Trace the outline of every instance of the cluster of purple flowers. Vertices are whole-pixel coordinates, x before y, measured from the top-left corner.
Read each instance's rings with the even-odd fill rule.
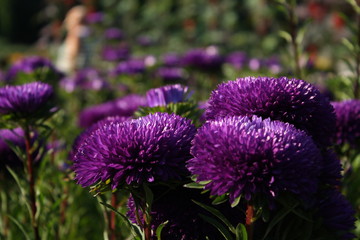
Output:
[[[64,90],[68,92],[72,92],[76,89],[91,90],[100,90],[105,88],[109,85],[99,71],[93,68],[88,68],[77,71],[73,76],[71,76],[62,79],[60,83],[60,85]]]
[[[14,80],[19,73],[24,73],[29,74],[34,72],[37,70],[45,70],[52,72],[59,79],[61,78],[65,75],[53,65],[51,61],[45,58],[38,56],[31,56],[21,59],[13,64],[8,70],[6,74],[5,79],[7,82]]]

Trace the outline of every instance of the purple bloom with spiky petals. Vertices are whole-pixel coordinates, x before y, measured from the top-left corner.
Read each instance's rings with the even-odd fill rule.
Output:
[[[315,141],[321,145],[328,146],[332,144],[332,139],[335,131],[336,117],[333,108],[328,100],[319,92],[315,86],[302,80],[295,79],[291,79],[284,77],[279,78],[265,77],[246,77],[220,84],[211,94],[209,101],[209,105],[206,111],[206,115],[207,119],[214,119],[218,117],[233,116],[249,116],[256,115],[265,118],[269,117],[274,120],[279,120],[293,124],[298,128],[305,131],[314,138]]]
[[[165,106],[170,103],[173,103],[182,102],[186,101],[189,96],[188,91],[188,87],[184,86],[180,84],[176,84],[172,85],[169,85],[158,88],[151,89],[146,93],[147,101],[149,107],[164,106]]]
[[[96,122],[109,116],[121,116],[128,117],[132,116],[137,109],[141,106],[146,106],[146,98],[140,95],[131,94],[124,97],[110,101],[97,105],[92,106],[85,109],[80,113],[79,120],[79,126],[85,128],[89,127]]]
[[[311,138],[303,131],[296,129],[293,125],[279,121],[263,120],[255,116],[251,118],[234,116],[206,122],[198,131],[192,143],[191,154],[195,157],[187,162],[187,167],[191,173],[197,177],[197,181],[210,181],[204,188],[210,190],[212,195],[222,195],[228,192],[231,203],[241,195],[247,200],[253,199],[258,195],[265,196],[270,200],[283,191],[288,191],[298,195],[305,200],[317,191],[319,171],[319,164],[321,160],[321,154]]]
[[[319,178],[321,183],[327,184],[331,186],[340,186],[341,180],[342,180],[342,176],[341,171],[343,170],[342,167],[340,160],[334,151],[330,150],[327,150],[323,155],[323,160],[320,166],[321,166],[321,172]]]
[[[45,58],[38,56],[30,56],[19,60],[12,65],[7,72],[5,79],[6,81],[10,81],[16,78],[17,74],[21,72],[29,74],[39,69],[45,69],[45,68],[54,73],[58,78],[59,79],[63,77],[64,75],[61,71],[56,68],[51,61]]]
[[[351,232],[355,229],[355,211],[351,205],[346,199],[338,190],[334,189],[327,189],[319,192],[318,207],[318,216],[322,218],[323,224],[327,230],[338,237],[335,239],[348,240],[356,238]]]
[[[186,119],[174,114],[160,113],[154,114],[124,122],[113,122],[102,126],[92,133],[79,148],[74,157],[74,164],[73,168],[76,174],[75,178],[79,184],[85,187],[92,185],[99,181],[106,182],[109,178],[113,189],[123,184],[140,184],[144,182],[166,181],[170,179],[179,179],[188,173],[185,167],[185,161],[191,158],[190,151],[191,141],[196,131],[195,127]]]
[[[360,100],[347,100],[339,102],[331,102],[335,110],[337,118],[336,123],[336,135],[335,140],[337,144],[349,143],[354,146],[359,146],[360,134]]]
[[[100,127],[106,124],[108,124],[112,122],[123,122],[131,119],[129,118],[131,117],[119,116],[109,116],[111,117],[107,117],[93,124],[82,132],[75,140],[73,145],[72,149],[69,154],[69,158],[72,162],[74,159],[74,157],[82,143],[84,143],[87,138],[91,136],[92,133]]]
[[[161,233],[161,239],[168,240],[195,240],[206,239],[206,236],[212,237],[209,239],[224,239],[217,229],[209,223],[200,217],[200,214],[210,217],[210,213],[206,210],[194,203],[193,200],[207,205],[211,205],[211,201],[206,194],[202,194],[195,189],[181,188],[171,189],[170,191],[167,189],[154,189],[154,196],[162,196],[154,201],[151,208],[151,226],[153,230],[153,234],[152,239],[156,240],[155,232],[158,226],[166,221],[168,221]],[[234,225],[244,221],[245,217],[241,211],[237,211],[225,204],[215,206],[211,206],[218,210]],[[128,201],[128,211],[127,216],[133,223],[138,224],[135,216],[136,208],[133,197],[130,197]],[[143,224],[142,211],[138,209],[138,213],[142,224]]]
[[[11,114],[17,117],[24,118],[33,117],[42,110],[49,110],[46,108],[48,103],[52,98],[54,94],[53,89],[49,84],[38,82],[33,82],[25,84],[16,86],[7,86],[0,88],[0,114],[3,115]]]
[[[72,76],[70,76],[62,79],[60,83],[60,86],[68,92],[73,92],[76,88],[87,90],[100,90],[108,87],[109,84],[106,81],[98,70],[93,68],[86,68],[84,69],[79,70]]]

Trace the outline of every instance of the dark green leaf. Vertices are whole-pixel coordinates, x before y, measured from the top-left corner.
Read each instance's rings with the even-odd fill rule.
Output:
[[[156,232],[157,240],[161,240],[161,233],[163,229],[168,222],[169,221],[166,221],[162,223],[157,227]]]
[[[210,206],[208,206],[202,203],[198,202],[194,200],[191,200],[195,203],[206,210],[211,213],[215,216],[219,218],[229,229],[231,232],[235,233],[235,229],[227,218],[218,210]]]
[[[237,240],[248,240],[248,237],[246,228],[244,224],[239,223],[236,228],[236,233],[235,231],[236,239]]]
[[[211,224],[216,228],[217,228],[222,235],[223,235],[226,240],[234,240],[234,239],[232,235],[227,229],[227,228],[215,219],[202,214],[199,214],[201,218],[202,218],[206,221]]]

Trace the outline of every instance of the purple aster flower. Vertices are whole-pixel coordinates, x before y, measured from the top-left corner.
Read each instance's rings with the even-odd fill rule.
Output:
[[[186,101],[189,96],[188,91],[188,87],[180,85],[181,84],[175,84],[173,85],[169,85],[158,88],[151,89],[146,93],[147,101],[149,107],[164,106],[165,106],[170,103],[174,103]]]
[[[92,106],[85,109],[80,113],[79,120],[79,126],[85,128],[89,127],[96,122],[109,116],[121,116],[128,117],[132,116],[137,109],[141,106],[146,106],[146,98],[142,96],[134,94],[131,94],[124,97],[97,105]]]
[[[30,56],[25,58],[24,58],[16,62],[11,66],[7,72],[5,81],[9,81],[13,80],[16,78],[17,74],[21,72],[29,74],[39,69],[47,69],[55,75],[56,75],[58,79],[59,79],[65,75],[61,72],[53,65],[51,61],[45,58],[38,56]]]
[[[152,222],[151,226],[154,233],[160,224],[168,220],[168,222],[163,229],[161,235],[161,239],[168,240],[193,240],[206,239],[206,236],[211,236],[211,239],[223,239],[223,238],[219,231],[213,226],[204,220],[199,215],[201,214],[212,218],[211,214],[193,202],[192,200],[202,203],[206,205],[211,205],[211,201],[208,196],[194,189],[182,188],[178,188],[173,190],[163,189],[157,189],[153,192],[155,196],[163,196],[160,198],[155,200],[152,205],[151,212]],[[227,205],[219,205],[215,206],[211,206],[222,212],[232,224],[236,224],[243,221],[245,217],[241,211],[237,211]],[[135,215],[136,211],[136,207],[133,199],[131,196],[128,201],[128,206],[129,210],[127,214],[129,218],[133,223],[137,224]],[[138,211],[139,215],[143,224],[142,212],[139,208]],[[154,235],[152,239],[157,239]],[[166,195],[162,195],[166,192]]]
[[[312,85],[302,80],[293,79],[289,79],[285,77],[278,78],[264,77],[246,77],[220,84],[211,94],[209,101],[209,105],[206,111],[206,117],[209,119],[214,119],[218,117],[233,116],[240,116],[244,115],[249,116],[256,115],[265,118],[269,117],[274,120],[279,120],[293,124],[298,128],[305,131],[314,138],[317,143],[328,146],[332,144],[332,139],[335,129],[335,115],[334,110],[329,101]]]
[[[225,62],[229,63],[231,65],[236,69],[239,70],[243,68],[247,63],[248,61],[248,57],[246,53],[242,52],[238,51],[240,52],[234,52],[228,55],[226,58]]]
[[[336,135],[335,140],[337,144],[349,143],[354,146],[358,146],[360,138],[360,100],[347,100],[339,102],[332,102],[332,104],[335,109],[337,119],[336,122]]]
[[[116,28],[108,28],[110,29],[106,29],[104,35],[107,40],[121,40],[124,36],[124,34],[120,29]]]
[[[160,113],[155,114],[124,122],[113,122],[102,126],[92,133],[79,148],[74,157],[74,170],[76,174],[75,178],[80,185],[86,187],[101,181],[105,182],[106,180],[111,179],[112,189],[122,184],[140,184],[144,182],[165,181],[172,179],[178,179],[187,174],[185,166],[185,161],[190,159],[190,143],[196,131],[195,127],[186,119],[174,114]]]
[[[201,69],[202,70],[207,70],[211,71],[220,69],[220,68],[224,61],[223,57],[219,54],[218,50],[215,46],[211,46],[204,49],[193,49],[187,52],[183,57],[182,61],[184,65]]]
[[[100,90],[105,88],[109,85],[108,84],[102,76],[98,70],[91,68],[88,68],[77,71],[73,76],[65,78],[61,80],[60,85],[68,92],[72,92],[77,88],[88,90]]]
[[[330,150],[327,150],[323,155],[323,160],[321,166],[320,181],[325,184],[329,184],[331,186],[339,186],[341,182],[342,176],[341,171],[343,170],[342,167],[340,160],[334,151]]]
[[[144,73],[146,69],[144,59],[130,59],[128,60],[120,63],[112,70],[111,74],[112,76],[116,76],[125,74],[132,75]]]
[[[252,119],[245,117],[229,117],[207,122],[199,129],[192,143],[191,154],[195,157],[187,162],[187,167],[192,174],[197,176],[197,181],[210,181],[204,188],[211,190],[211,195],[222,195],[229,192],[230,203],[241,195],[247,200],[253,199],[258,195],[266,197],[270,200],[284,190],[299,195],[303,200],[317,192],[319,169],[318,165],[321,160],[321,154],[311,138],[303,131],[296,129],[293,125],[279,121],[263,120],[253,115]]]
[[[92,133],[100,127],[106,124],[108,124],[112,122],[122,122],[126,121],[130,119],[129,117],[119,116],[109,116],[111,117],[107,117],[93,124],[82,132],[75,140],[73,145],[72,149],[69,154],[69,158],[72,162],[74,159],[74,157],[82,143],[84,143],[87,138],[91,136]]]
[[[7,86],[0,88],[0,115],[4,115],[11,114],[17,117],[24,118],[28,118],[36,116],[43,110],[49,110],[48,104],[50,99],[51,100],[54,94],[53,90],[51,86],[45,83],[35,82],[25,84],[16,86]]]
[[[165,81],[179,81],[184,80],[185,76],[185,72],[184,69],[175,67],[159,67],[161,68],[157,69],[156,75]]]
[[[335,189],[326,189],[319,193],[318,206],[318,216],[322,218],[323,224],[328,231],[337,236],[336,240],[337,239],[346,240],[354,239],[356,237],[350,232],[355,229],[355,211],[351,205],[339,191]]]
[[[165,66],[172,67],[180,66],[181,64],[181,58],[178,54],[172,53],[168,53],[166,54],[162,57],[162,61]]]
[[[25,151],[25,142],[24,131],[20,127],[15,129],[1,129],[0,132],[0,170],[5,168],[6,165],[12,168],[19,168],[23,166],[21,159],[19,159],[15,152],[11,148],[9,145],[10,142],[14,146]],[[39,162],[42,157],[39,153],[39,147],[33,153],[33,158],[35,162]],[[31,135],[31,141],[32,143],[36,140],[38,136],[36,133],[32,132]]]
[[[126,45],[121,45],[119,46],[104,46],[101,53],[102,58],[107,61],[115,61],[126,60],[130,57],[131,53],[131,49]]]

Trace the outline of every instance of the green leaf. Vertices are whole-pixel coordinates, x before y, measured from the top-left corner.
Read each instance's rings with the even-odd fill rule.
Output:
[[[157,227],[156,232],[156,234],[157,240],[161,240],[161,233],[163,229],[165,226],[169,221],[166,221],[162,223]]]
[[[104,202],[101,202],[99,203],[110,209],[119,215],[129,227],[131,229],[131,233],[132,233],[134,237],[138,237],[142,238],[143,237],[143,233],[142,232],[138,226],[131,223],[129,219],[123,214],[118,211],[112,206]]]
[[[239,223],[236,228],[236,233],[235,231],[236,239],[237,240],[248,240],[248,237],[246,228],[244,224]]]
[[[291,38],[292,40],[290,33],[289,33],[285,31],[279,31],[278,33],[280,37],[281,37],[287,41],[287,42],[291,42]]]
[[[143,184],[143,186],[145,194],[145,200],[147,205],[149,205],[146,207],[151,207],[153,202],[154,196],[152,190],[146,185],[148,184]]]
[[[31,239],[28,234],[26,230],[24,228],[22,224],[13,217],[9,215],[8,214],[9,219],[15,223],[24,235],[26,240],[31,240]]]
[[[187,188],[198,189],[204,189],[204,185],[198,184],[200,183],[192,182],[190,183],[186,184],[183,186]]]
[[[238,197],[234,199],[235,200],[231,203],[231,207],[233,208],[236,207],[239,203],[241,199],[241,195],[238,196]]]
[[[226,240],[234,240],[233,236],[232,235],[227,229],[227,228],[222,225],[222,224],[215,219],[202,214],[199,214],[200,217],[206,221],[211,224],[216,228],[217,228],[222,235],[223,235]]]
[[[276,225],[277,224],[289,214],[298,204],[294,204],[291,208],[284,208],[279,211],[275,216],[271,222],[270,222],[263,238],[261,239],[265,240],[268,235],[271,231]]]
[[[226,194],[222,194],[224,195],[216,196],[212,203],[214,205],[218,205],[227,201],[228,200],[228,196]]]
[[[215,216],[219,218],[229,229],[231,232],[235,233],[235,229],[226,217],[218,210],[210,206],[208,206],[202,203],[198,202],[194,200],[192,200],[193,202],[206,210],[211,213]]]

